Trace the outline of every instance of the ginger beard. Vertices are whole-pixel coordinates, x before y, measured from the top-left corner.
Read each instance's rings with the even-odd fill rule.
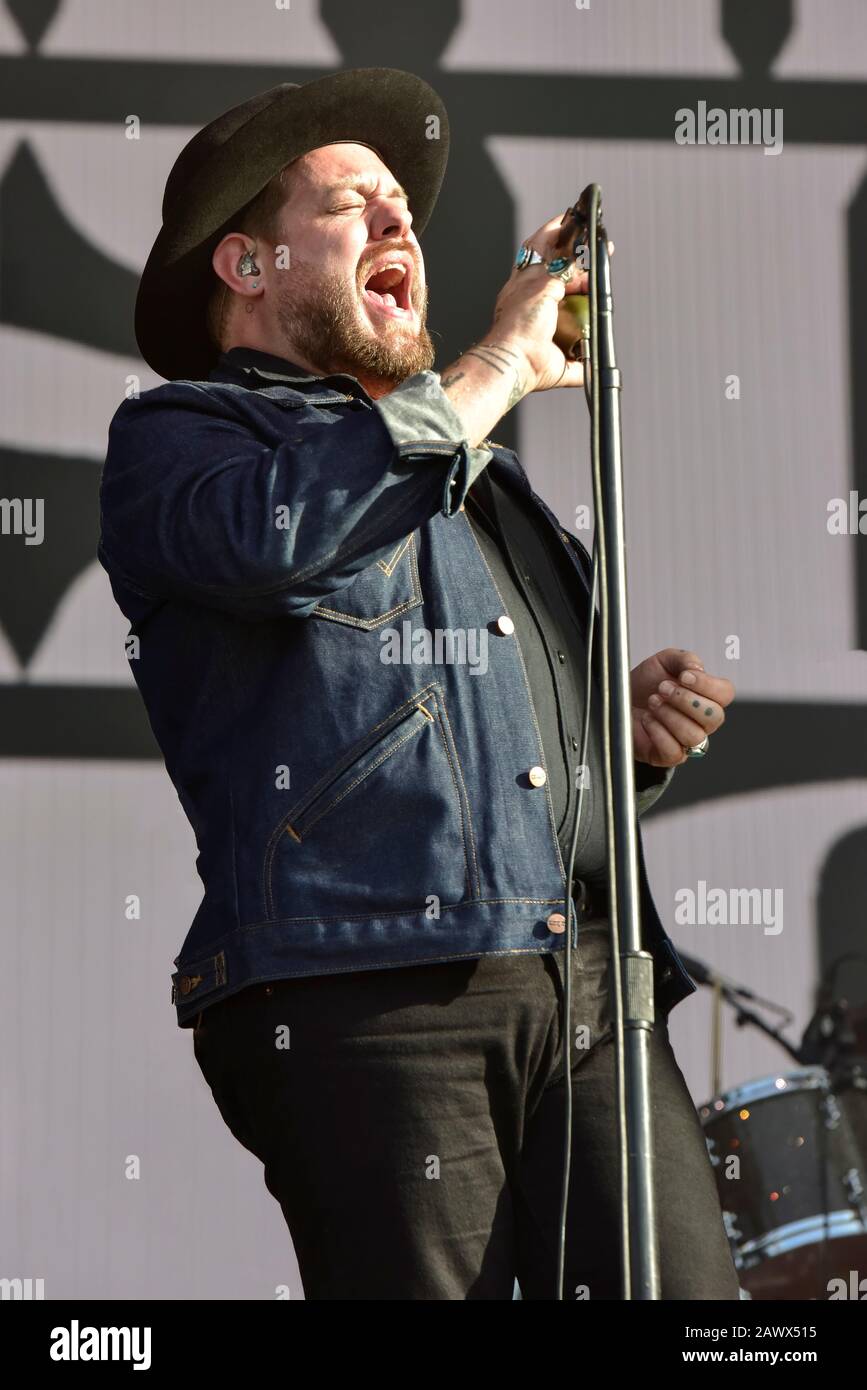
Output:
[[[363,288],[372,268],[370,261],[350,280],[338,272],[327,273],[293,258],[289,274],[279,276],[276,315],[290,360],[293,348],[324,372],[342,372],[395,385],[418,372],[432,368],[436,352],[426,325],[428,290],[414,273],[409,294],[414,317],[400,319],[366,309]]]

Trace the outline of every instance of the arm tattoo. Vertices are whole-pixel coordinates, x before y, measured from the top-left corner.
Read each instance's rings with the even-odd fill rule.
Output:
[[[515,380],[508,398],[504,413],[510,409],[522,399],[526,393],[526,382],[509,358],[519,356],[512,350],[489,344],[479,345],[477,344],[463,352],[462,357],[475,357],[500,375],[507,375],[507,370],[514,375]],[[465,377],[466,373],[459,370],[441,378],[441,386],[445,391]]]
[[[485,343],[483,347],[486,352],[495,355],[497,360],[504,366],[509,367],[515,376],[515,383],[510,393],[506,406],[506,412],[520,401],[526,393],[526,382],[521,377],[511,358],[517,358],[517,353],[498,344]]]
[[[506,366],[514,374],[515,381],[508,398],[504,413],[510,409],[521,400],[526,393],[526,384],[513,364],[500,360],[500,364],[476,349],[468,349],[464,355],[477,357],[495,370],[501,375],[505,375]]]
[[[498,364],[497,358],[492,358],[484,353],[475,349],[469,349],[462,355],[476,357],[495,370],[502,375],[505,370],[503,366]]]
[[[517,353],[498,344],[484,343],[483,346],[486,351],[497,354],[504,355],[511,357],[516,357]]]
[[[465,372],[461,371],[457,371],[441,378],[441,388],[445,390],[454,385],[466,376]]]

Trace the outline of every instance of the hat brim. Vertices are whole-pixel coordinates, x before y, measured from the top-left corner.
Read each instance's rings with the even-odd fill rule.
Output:
[[[207,332],[207,306],[214,280],[210,261],[216,244],[232,229],[232,221],[282,167],[314,149],[339,141],[357,142],[374,148],[407,192],[415,233],[423,231],[436,202],[448,157],[449,131],[447,115],[441,99],[422,78],[396,69],[370,68],[341,71],[283,91],[212,152],[174,202],[151,250],[139,283],[135,312],[135,335],[144,360],[163,378],[205,380],[219,356]]]

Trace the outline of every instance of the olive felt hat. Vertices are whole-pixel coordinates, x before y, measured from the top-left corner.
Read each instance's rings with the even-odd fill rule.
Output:
[[[207,332],[207,303],[215,281],[210,258],[221,238],[236,228],[238,216],[283,166],[318,147],[339,141],[356,142],[373,147],[407,192],[415,232],[423,230],[436,202],[448,158],[449,126],[443,102],[427,83],[411,73],[389,68],[365,68],[340,71],[304,84],[282,83],[225,112],[200,130],[181,151],[167,179],[162,206],[162,224],[140,279],[135,308],[135,335],[144,360],[165,379],[205,379],[219,356]]]

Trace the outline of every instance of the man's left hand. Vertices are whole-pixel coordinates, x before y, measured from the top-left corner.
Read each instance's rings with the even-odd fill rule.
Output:
[[[728,679],[707,674],[699,656],[689,650],[666,648],[647,659],[633,669],[630,675],[634,756],[637,760],[655,767],[678,766],[687,760],[686,748],[695,747],[721,726],[725,718],[724,709],[734,700],[735,688]]]

